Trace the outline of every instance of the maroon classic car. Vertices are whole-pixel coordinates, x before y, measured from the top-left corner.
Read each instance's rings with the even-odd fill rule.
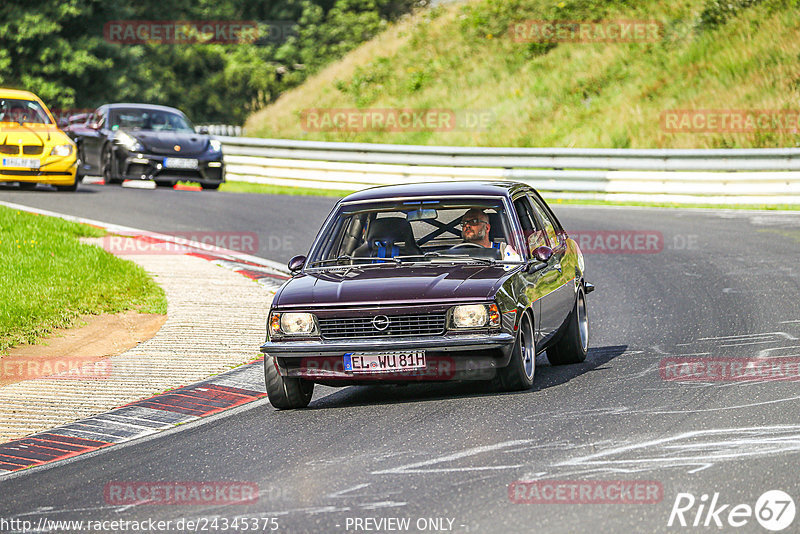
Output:
[[[267,342],[260,348],[265,354],[265,374],[268,397],[273,406],[280,409],[299,408],[309,405],[315,383],[337,386],[374,383],[406,383],[417,380],[484,380],[503,390],[523,390],[533,386],[536,354],[545,351],[552,365],[584,362],[588,348],[588,320],[585,297],[594,287],[585,281],[583,255],[537,192],[522,183],[466,181],[376,187],[351,194],[336,204],[306,256],[295,256],[288,264],[294,276],[277,291],[267,321]]]

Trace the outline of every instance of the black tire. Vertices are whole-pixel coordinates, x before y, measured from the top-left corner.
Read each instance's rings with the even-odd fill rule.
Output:
[[[560,365],[581,363],[585,361],[588,351],[588,317],[583,286],[581,283],[578,292],[573,309],[567,320],[567,325],[557,342],[546,351],[549,362],[554,366]]]
[[[268,398],[273,407],[280,409],[295,409],[307,407],[313,395],[314,383],[300,378],[290,378],[282,377],[275,366],[274,358],[270,356],[266,356],[264,361],[265,371],[265,379]]]
[[[216,190],[220,188],[221,183],[213,183],[211,184],[201,184],[202,189],[207,190]]]
[[[37,184],[36,182],[18,182],[18,185],[20,189],[25,190],[32,190],[36,188]]]
[[[82,183],[83,179],[85,175],[83,168],[85,159],[83,152],[82,144],[77,144],[77,156],[76,181]]]
[[[77,175],[76,176],[74,182],[70,185],[57,185],[55,186],[57,191],[68,192],[73,192],[77,191],[79,182],[79,179]]]
[[[498,369],[496,378],[501,389],[507,391],[529,390],[534,381],[535,367],[535,340],[533,326],[529,314],[525,313],[522,317],[516,341],[512,350],[512,355],[508,366]]]
[[[113,151],[110,145],[106,145],[103,149],[101,158],[102,172],[103,177],[106,184],[120,183],[122,181],[118,178],[116,159]]]

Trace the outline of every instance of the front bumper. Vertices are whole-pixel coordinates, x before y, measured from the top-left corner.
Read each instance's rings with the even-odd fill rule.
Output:
[[[67,157],[50,156],[41,158],[39,169],[8,168],[0,165],[0,182],[24,182],[39,183],[55,185],[72,185],[75,181],[77,166],[77,161],[75,153]]]
[[[220,155],[211,157],[207,153],[191,156],[179,156],[180,159],[192,159],[197,160],[197,169],[165,168],[165,161],[168,156],[148,153],[131,153],[121,148],[117,154],[119,178],[125,180],[151,180],[163,183],[174,183],[178,181],[190,181],[208,185],[224,183],[225,173],[225,168]],[[168,157],[178,159],[175,155]]]
[[[508,365],[515,339],[511,333],[501,332],[493,334],[464,334],[409,338],[398,337],[337,341],[316,340],[308,341],[283,341],[267,342],[261,346],[261,352],[273,357],[274,362],[282,376],[303,378],[331,385],[346,385],[370,382],[405,383],[412,381],[481,380],[491,379],[496,369]],[[427,367],[421,370],[371,373],[352,373],[344,370],[343,357],[345,353],[380,353],[425,350]]]

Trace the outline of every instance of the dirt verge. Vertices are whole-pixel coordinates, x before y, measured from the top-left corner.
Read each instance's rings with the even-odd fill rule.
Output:
[[[116,314],[89,315],[81,316],[79,324],[86,323],[78,328],[57,329],[49,336],[36,345],[21,345],[10,348],[7,354],[0,356],[0,386],[46,376],[57,376],[67,378],[85,378],[87,374],[100,374],[109,367],[96,364],[112,356],[118,355],[153,337],[159,330],[167,319],[167,315],[145,314],[129,311]]]

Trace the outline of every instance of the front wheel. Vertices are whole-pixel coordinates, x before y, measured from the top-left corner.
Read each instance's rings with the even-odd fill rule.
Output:
[[[516,342],[512,350],[512,356],[508,366],[497,370],[497,377],[501,388],[506,391],[528,390],[532,385],[535,371],[535,342],[533,329],[529,315],[527,313],[522,316]]]
[[[57,191],[61,191],[72,192],[77,191],[79,182],[79,178],[76,174],[73,184],[69,185],[55,185]]]
[[[264,361],[265,371],[265,379],[268,398],[273,407],[280,409],[293,409],[302,408],[307,407],[313,395],[314,383],[300,378],[281,377],[276,367],[274,358],[271,356],[266,356]]]
[[[117,170],[116,159],[113,150],[110,145],[106,145],[103,149],[102,156],[102,172],[105,184],[119,183],[120,181],[117,175]]]
[[[553,365],[560,365],[582,363],[586,358],[588,351],[588,317],[583,286],[582,283],[579,288],[574,307],[567,320],[567,326],[560,338],[555,344],[546,351],[549,362]]]

